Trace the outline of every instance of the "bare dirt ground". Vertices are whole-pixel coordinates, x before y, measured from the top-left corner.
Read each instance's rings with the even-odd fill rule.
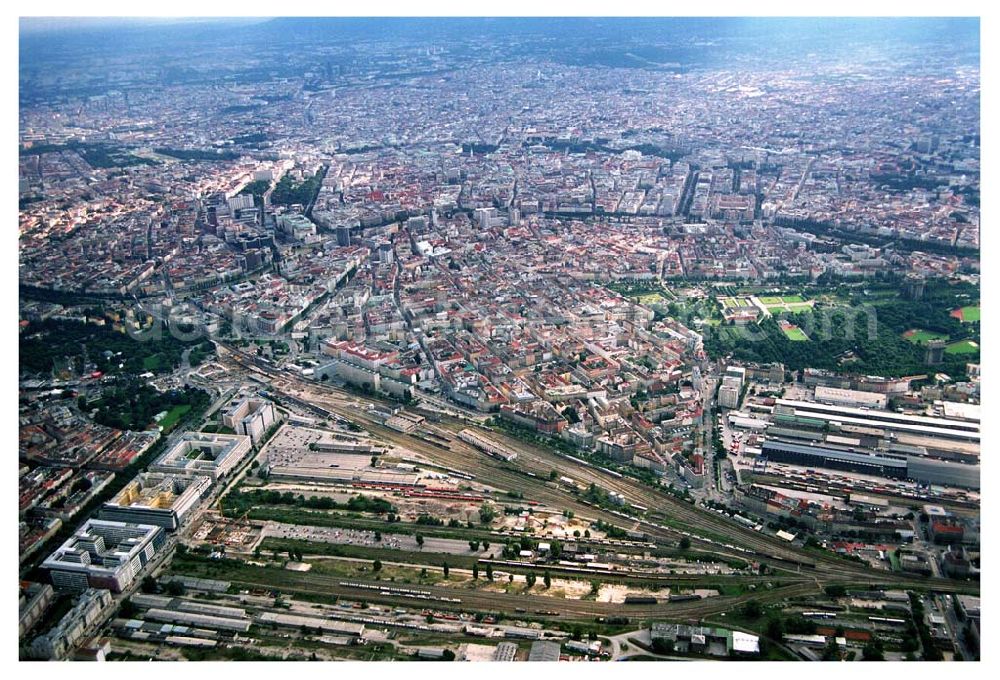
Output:
[[[602,584],[597,592],[596,602],[619,603],[624,603],[625,599],[628,595],[651,595],[660,599],[664,599],[670,596],[671,588],[665,588],[654,590],[646,590],[636,587],[618,584]]]
[[[532,594],[565,599],[582,599],[591,593],[591,586],[588,581],[570,580],[555,578],[551,579],[551,587],[546,589],[540,576],[529,592]],[[509,587],[509,592],[519,594],[526,591],[526,580],[524,575],[515,575],[512,584],[509,580],[507,572],[494,571],[494,583],[485,583],[480,589],[491,592],[507,592]]]

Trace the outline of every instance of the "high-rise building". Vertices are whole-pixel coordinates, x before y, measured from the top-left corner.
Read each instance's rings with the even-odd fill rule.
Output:
[[[233,400],[220,412],[223,425],[232,429],[238,434],[249,436],[254,445],[258,445],[264,436],[277,419],[273,404],[269,401],[262,399],[245,396]]]
[[[924,279],[919,277],[907,277],[904,283],[903,290],[904,294],[907,299],[917,301],[923,299],[925,284]]]
[[[737,382],[731,376],[723,379],[723,383],[719,389],[718,403],[721,407],[726,408],[734,409],[738,408],[741,389]]]
[[[930,340],[927,344],[925,356],[925,363],[928,365],[936,365],[942,363],[944,355],[945,341],[941,340]]]
[[[351,242],[351,237],[350,228],[346,225],[338,225],[336,231],[337,245],[343,247],[350,246]]]
[[[238,194],[228,199],[227,203],[231,213],[235,214],[239,210],[252,209],[254,206],[254,199],[252,194]]]

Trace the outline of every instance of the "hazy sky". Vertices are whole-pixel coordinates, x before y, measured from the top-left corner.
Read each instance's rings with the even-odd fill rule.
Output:
[[[84,28],[104,28],[122,26],[165,25],[183,23],[236,22],[244,24],[267,20],[264,18],[188,17],[20,17],[20,33],[32,33],[39,32],[72,30]]]

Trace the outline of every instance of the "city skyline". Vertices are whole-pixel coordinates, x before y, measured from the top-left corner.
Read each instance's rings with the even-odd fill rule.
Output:
[[[668,18],[22,17],[19,23],[19,659],[634,661],[741,659],[820,661],[979,660],[981,547],[981,148],[980,19],[973,17],[678,17]]]

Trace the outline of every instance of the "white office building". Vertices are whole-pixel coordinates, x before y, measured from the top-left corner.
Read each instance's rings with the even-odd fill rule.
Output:
[[[175,531],[208,490],[212,482],[210,477],[203,475],[194,476],[157,473],[143,473],[138,475],[115,496],[103,505],[101,512],[102,519],[160,526],[168,531]]]
[[[253,446],[259,445],[263,437],[277,420],[275,408],[271,402],[263,399],[241,396],[231,401],[221,412],[222,423],[240,435],[250,436]]]
[[[149,470],[153,472],[199,476],[204,475],[216,480],[223,477],[239,464],[251,450],[253,440],[247,435],[229,435],[198,432],[184,433],[173,446],[154,461]]]
[[[165,542],[165,533],[160,526],[94,519],[90,519],[79,527],[72,536],[42,563],[42,568],[48,570],[54,587],[61,590],[82,591],[88,588],[106,589],[115,592],[120,592],[136,579],[138,575]]]

